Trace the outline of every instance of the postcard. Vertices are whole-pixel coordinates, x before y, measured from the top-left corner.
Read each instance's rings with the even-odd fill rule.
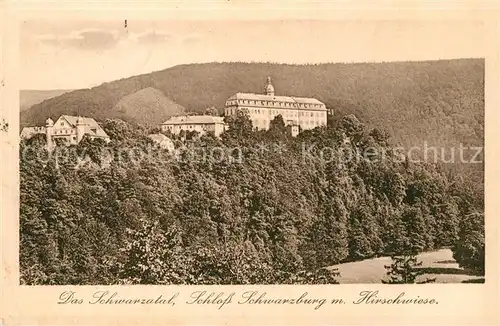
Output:
[[[332,3],[225,1],[202,2],[6,2],[1,24],[1,152],[2,268],[1,325],[227,325],[467,325],[498,325],[498,178],[499,36],[498,6],[494,3],[452,2],[446,4],[410,2],[391,3],[345,2]]]

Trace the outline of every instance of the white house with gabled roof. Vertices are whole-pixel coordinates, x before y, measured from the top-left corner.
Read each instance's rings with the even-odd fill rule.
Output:
[[[46,119],[46,127],[26,127],[22,129],[21,136],[23,138],[29,138],[36,133],[45,133],[47,137],[47,142],[49,149],[53,146],[56,140],[63,140],[68,145],[77,144],[82,140],[85,135],[87,135],[93,139],[97,138],[102,139],[107,142],[111,140],[106,133],[93,118],[72,116],[68,115],[61,115],[54,124],[51,118]]]

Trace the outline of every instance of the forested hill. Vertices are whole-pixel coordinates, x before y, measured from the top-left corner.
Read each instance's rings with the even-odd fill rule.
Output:
[[[326,103],[328,107],[334,109],[338,117],[353,113],[363,122],[372,127],[380,127],[388,130],[395,142],[407,146],[421,145],[424,140],[432,144],[451,146],[458,143],[482,145],[484,112],[484,59],[459,59],[437,61],[415,62],[296,65],[264,63],[215,63],[180,65],[165,70],[103,84],[94,88],[74,91],[45,101],[21,113],[22,125],[43,123],[50,112],[54,116],[77,113],[92,116],[100,120],[114,116],[113,111],[120,99],[150,86],[160,91],[169,99],[191,111],[201,112],[208,107],[214,106],[221,109],[228,97],[237,92],[261,92],[267,76],[272,76],[276,94],[314,97]],[[129,122],[134,122],[134,116],[120,116]]]

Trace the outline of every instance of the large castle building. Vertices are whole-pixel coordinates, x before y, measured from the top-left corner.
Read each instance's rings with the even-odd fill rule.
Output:
[[[247,110],[254,127],[258,129],[265,130],[269,128],[270,123],[276,116],[281,115],[286,125],[290,127],[294,136],[298,133],[299,127],[303,130],[311,129],[321,126],[326,126],[327,120],[327,109],[325,104],[316,99],[312,98],[285,96],[276,96],[270,77],[267,77],[267,83],[264,88],[264,94],[244,93],[238,93],[228,98],[225,104],[225,116],[235,115],[237,111],[243,109]]]

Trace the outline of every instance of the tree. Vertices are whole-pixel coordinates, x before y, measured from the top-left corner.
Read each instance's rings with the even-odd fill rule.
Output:
[[[252,133],[253,129],[253,125],[247,110],[241,109],[237,111],[236,115],[232,116],[225,117],[225,121],[228,125],[228,129],[223,135],[224,138],[234,138],[243,139],[248,137]]]
[[[435,279],[427,279],[424,281],[417,281],[417,278],[426,273],[422,270],[418,269],[422,264],[422,262],[418,262],[417,257],[413,255],[405,255],[401,256],[391,256],[392,264],[383,266],[387,269],[387,275],[391,278],[388,280],[382,280],[382,283],[387,284],[402,284],[425,283],[430,283],[435,281]]]
[[[363,132],[367,131],[366,130],[364,124],[360,122],[356,116],[352,114],[344,117],[339,121],[339,127],[345,132],[346,136],[351,138],[357,141],[362,137]]]
[[[126,122],[120,119],[107,119],[102,123],[102,127],[106,133],[110,138],[114,142],[119,142],[136,137],[137,137],[139,133],[139,129],[132,126]]]
[[[342,216],[329,215],[329,216],[320,217],[311,227],[310,235],[309,252],[305,259],[307,267],[313,268],[313,269],[337,264],[343,261],[349,255],[347,226],[345,220]]]
[[[93,162],[99,165],[103,164],[105,161],[105,147],[106,143],[103,139],[97,138],[94,139],[87,134],[86,134],[77,146],[77,152],[81,158],[83,154],[86,159],[87,155],[91,160]]]
[[[403,211],[401,216],[401,220],[404,230],[403,236],[400,243],[403,247],[395,248],[395,254],[408,254],[415,255],[433,247],[431,231],[426,223],[426,219],[431,217],[424,215],[421,208],[417,206],[411,207],[406,206]]]
[[[459,224],[459,212],[458,205],[452,200],[450,200],[446,203],[444,203],[431,207],[431,213],[434,218],[436,226],[435,227],[435,247],[449,247],[453,246],[456,242],[458,238]]]
[[[381,251],[383,245],[379,235],[378,226],[373,216],[365,205],[361,205],[352,211],[350,218],[349,233],[349,250],[350,258],[358,260],[372,257]]]
[[[200,133],[197,131],[195,130],[189,131],[190,130],[186,131],[185,136],[186,140],[192,140],[196,139],[199,135]]]
[[[452,249],[453,253],[453,258],[457,261],[459,265],[480,274],[484,275],[485,267],[485,244],[484,221],[484,214],[480,213],[473,213],[464,217],[460,222],[458,237],[458,239]]]
[[[217,116],[218,114],[218,109],[213,106],[210,107],[205,109],[205,113],[206,115]]]
[[[193,267],[191,271],[196,284],[272,284],[276,282],[277,273],[273,271],[272,267],[255,248],[249,241],[243,241],[232,240],[221,244],[201,247],[196,246],[192,248],[193,260]]]
[[[378,128],[373,128],[369,135],[378,143],[381,145],[385,146],[387,145],[390,138],[390,137],[389,133],[385,130],[382,130]]]
[[[277,115],[274,119],[270,121],[270,125],[268,131],[268,133],[274,136],[285,135],[286,135],[287,132],[285,124],[282,116],[281,115]]]
[[[124,249],[125,262],[121,263],[120,268],[120,277],[125,283],[140,284],[181,284],[187,281],[187,274],[189,261],[184,257],[179,247],[180,241],[178,230],[174,227],[166,233],[159,226],[158,222],[151,222],[143,219],[141,228],[136,230],[128,229],[129,238]]]

